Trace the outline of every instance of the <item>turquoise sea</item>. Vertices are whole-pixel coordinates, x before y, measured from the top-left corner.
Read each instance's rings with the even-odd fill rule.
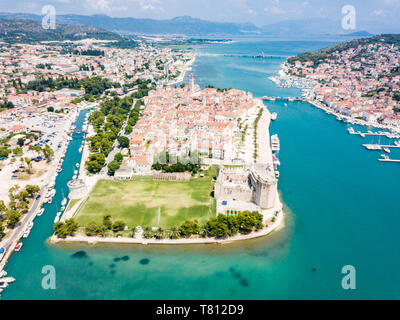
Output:
[[[400,253],[398,249],[400,217],[400,165],[377,162],[380,152],[365,150],[360,144],[369,143],[374,139],[348,135],[345,124],[306,103],[278,101],[265,104],[270,110],[278,112],[278,118],[271,126],[271,133],[278,133],[281,141],[279,189],[286,208],[285,229],[260,239],[224,245],[163,246],[50,246],[45,241],[51,234],[56,209],[54,204],[61,203],[61,188],[72,176],[73,166],[79,159],[78,151],[82,137],[76,136],[69,148],[63,171],[57,179],[57,194],[53,205],[47,206],[44,216],[38,218],[29,238],[25,239],[22,251],[13,255],[5,270],[18,280],[2,293],[3,299],[385,299],[400,299]],[[204,87],[209,84],[251,91],[255,95],[298,96],[299,90],[278,88],[266,77],[276,74],[281,63],[290,55],[327,46],[332,42],[242,40],[234,43],[198,46],[196,51],[215,55],[198,57],[192,69],[196,82]],[[356,290],[343,290],[341,286],[343,265],[353,265],[356,270]],[[56,290],[44,290],[41,286],[43,265],[53,265],[56,269]],[[251,58],[262,51],[269,57],[263,59]],[[400,158],[400,152],[392,152],[391,158]],[[78,128],[82,125],[84,114],[78,120]]]

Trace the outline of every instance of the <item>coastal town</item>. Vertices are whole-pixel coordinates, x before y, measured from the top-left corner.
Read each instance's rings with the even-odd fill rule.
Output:
[[[156,243],[163,244],[227,242],[254,238],[268,234],[282,226],[283,214],[277,186],[279,176],[278,165],[279,139],[275,135],[270,142],[268,131],[270,121],[276,119],[276,114],[270,114],[261,101],[245,91],[210,87],[202,89],[196,84],[192,74],[188,84],[181,83],[196,58],[191,52],[155,46],[144,41],[136,41],[132,48],[122,49],[111,41],[86,40],[24,45],[15,44],[3,46],[0,53],[0,135],[1,140],[0,177],[4,183],[0,186],[1,206],[0,270],[4,267],[11,254],[22,250],[23,238],[28,238],[37,218],[46,214],[48,206],[56,206],[52,243],[65,242]],[[129,182],[135,188],[141,188],[141,179],[150,177],[152,187],[163,183],[170,193],[196,185],[200,186],[197,196],[193,198],[187,193],[181,194],[183,200],[168,210],[158,208],[158,213],[150,208],[132,214],[122,221],[115,209],[111,211],[106,207],[89,221],[85,220],[96,193],[110,183],[123,187]],[[59,186],[58,178],[69,163],[63,162],[72,151],[79,156],[78,161],[70,164],[73,175],[66,185]],[[202,208],[197,219],[202,223],[184,218],[173,226],[169,220],[184,208],[186,202],[191,217],[195,208]],[[237,221],[238,227],[219,230],[228,222],[227,218]],[[153,195],[149,203],[161,203],[163,197]],[[4,271],[2,280],[13,281]],[[140,222],[140,213],[151,223]],[[125,188],[126,196],[130,196],[129,188]],[[83,140],[79,145],[71,142]],[[3,283],[2,291],[9,283]]]
[[[338,115],[340,119],[344,118],[373,126],[390,129],[396,132],[400,131],[400,74],[399,70],[400,56],[400,48],[397,41],[388,38],[377,36],[371,39],[353,40],[343,44],[308,54],[304,54],[288,59],[280,73],[289,83],[295,81],[302,83],[305,90],[304,97]]]
[[[129,42],[133,48],[121,49],[114,42],[89,39],[79,41],[67,41],[54,44],[40,43],[33,45],[8,44],[2,43],[0,55],[0,177],[2,183],[0,187],[0,271],[13,251],[20,251],[23,244],[19,239],[28,237],[36,216],[41,216],[44,212],[43,204],[51,204],[55,194],[56,177],[62,172],[64,157],[75,134],[86,135],[88,131],[82,128],[78,131],[75,124],[81,113],[97,109],[108,96],[122,98],[129,95],[140,95],[148,94],[146,88],[161,87],[181,81],[194,60],[194,56],[183,51],[172,52],[170,48],[156,48],[144,42]],[[61,217],[61,212],[66,210],[67,200],[67,191],[58,207],[57,222]],[[78,171],[75,167],[73,180],[78,178]],[[78,151],[82,153],[84,145]]]

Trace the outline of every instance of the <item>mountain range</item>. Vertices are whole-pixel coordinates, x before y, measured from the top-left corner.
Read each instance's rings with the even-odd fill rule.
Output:
[[[104,40],[122,40],[121,36],[115,33],[91,26],[73,25],[61,25],[57,24],[55,29],[43,29],[41,22],[31,20],[15,18],[0,18],[0,39],[9,43],[34,43],[40,41],[52,41],[75,40],[79,40],[87,38],[94,38]]]
[[[57,23],[63,25],[75,25],[92,26],[125,35],[134,34],[151,35],[167,35],[200,36],[224,36],[259,35],[293,36],[302,35],[347,35],[340,26],[340,22],[323,19],[291,20],[266,25],[262,27],[258,27],[251,23],[239,23],[217,22],[208,21],[188,16],[182,16],[167,20],[144,19],[134,18],[120,18],[99,14],[89,16],[70,14],[57,15]],[[5,18],[13,18],[26,19],[36,21],[41,21],[43,16],[27,13],[0,13],[0,17]]]

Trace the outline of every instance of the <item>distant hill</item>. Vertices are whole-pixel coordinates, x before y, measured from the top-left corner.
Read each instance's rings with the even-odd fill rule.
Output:
[[[297,59],[302,62],[313,61],[315,66],[331,55],[335,51],[341,52],[350,48],[355,48],[360,45],[364,45],[376,43],[386,43],[391,45],[400,46],[400,34],[384,34],[366,38],[356,39],[347,41],[325,48],[311,52],[306,52],[294,57],[289,57],[288,62],[293,65]]]
[[[106,30],[89,26],[82,26],[63,25],[57,24],[55,29],[44,29],[39,21],[15,18],[0,18],[0,39],[9,43],[34,43],[40,41],[52,41],[75,40],[79,40],[87,38],[93,38],[101,40],[122,40],[121,36]]]
[[[347,33],[341,26],[341,21],[328,19],[316,18],[311,19],[287,20],[263,26],[262,29],[264,34],[269,35],[295,36],[316,35],[329,35],[333,36],[354,37],[352,38],[361,37],[367,37],[373,35],[366,31],[359,31]]]
[[[92,26],[123,34],[145,34],[162,35],[166,34],[191,36],[195,35],[199,36],[222,35],[237,35],[256,34],[261,33],[261,29],[250,23],[226,23],[206,21],[188,16],[177,17],[169,20],[141,19],[131,18],[116,18],[105,15],[93,15],[89,16],[68,14],[66,15],[57,15],[57,23],[68,25],[79,25]],[[0,13],[0,17],[8,17],[30,19],[30,20],[41,21],[42,17],[38,15],[18,13]]]
[[[357,31],[359,32],[354,32],[346,34],[344,34],[341,36],[348,37],[370,37],[374,35],[366,31]]]

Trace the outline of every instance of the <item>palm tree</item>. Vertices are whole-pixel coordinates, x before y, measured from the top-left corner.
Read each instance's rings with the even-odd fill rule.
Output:
[[[180,233],[177,227],[175,227],[175,226],[171,228],[169,236],[172,239],[178,239],[180,237]]]
[[[206,224],[204,224],[200,226],[200,235],[203,237],[209,237],[209,233],[208,228]]]
[[[153,237],[153,233],[150,227],[147,227],[144,229],[143,236],[145,239],[149,239]]]
[[[158,239],[163,239],[164,237],[164,230],[162,228],[158,228],[158,229],[155,234],[155,237]]]

